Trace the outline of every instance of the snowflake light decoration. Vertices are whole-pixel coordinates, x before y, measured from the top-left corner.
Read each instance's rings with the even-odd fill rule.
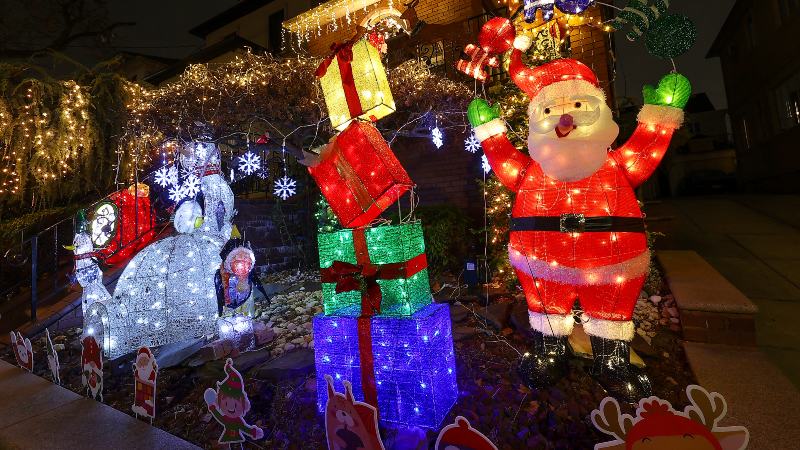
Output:
[[[183,197],[195,197],[200,190],[200,180],[196,175],[191,175],[187,177],[180,189],[182,193]]]
[[[261,157],[258,155],[248,150],[246,153],[238,158],[239,162],[238,169],[243,172],[247,175],[251,175],[259,169],[261,165]]]
[[[465,141],[465,151],[475,154],[481,147],[480,141],[477,138],[473,132]]]
[[[261,179],[267,179],[269,176],[269,172],[267,168],[263,168],[263,167],[256,171],[256,176],[257,176]]]
[[[179,201],[184,198],[183,194],[183,190],[181,186],[173,185],[174,186],[170,187],[168,191],[170,200],[177,203]]]
[[[177,172],[177,168],[173,166],[163,166],[155,172],[154,182],[162,187],[173,186],[177,184],[177,180],[178,176]]]
[[[165,187],[170,184],[168,176],[168,168],[165,166],[157,170],[155,173],[154,182],[159,185],[162,187]]]
[[[432,141],[437,148],[438,149],[442,147],[443,145],[443,134],[441,130],[437,126],[431,130],[431,133]]]
[[[284,200],[292,196],[296,193],[296,181],[292,179],[287,176],[285,176],[275,182],[274,194]]]
[[[490,173],[492,169],[490,164],[489,163],[488,159],[485,154],[483,154],[481,160],[481,165],[483,170],[486,174]]]

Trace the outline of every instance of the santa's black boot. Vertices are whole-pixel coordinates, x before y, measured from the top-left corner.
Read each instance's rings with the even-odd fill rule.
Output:
[[[630,349],[628,341],[607,339],[595,336],[590,336],[594,359],[590,374],[609,394],[618,400],[629,403],[637,403],[641,398],[652,396],[652,388],[648,377],[640,370],[630,364]]]
[[[567,373],[567,356],[566,352],[567,336],[550,336],[534,330],[533,335],[533,345],[531,351],[522,356],[518,370],[520,375],[528,386],[532,388],[543,388],[553,385]]]

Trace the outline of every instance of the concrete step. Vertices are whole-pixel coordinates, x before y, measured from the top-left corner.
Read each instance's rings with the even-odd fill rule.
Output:
[[[0,390],[4,397],[0,405],[0,448],[48,450],[53,449],[102,449],[106,448],[123,449],[198,449],[200,448],[173,435],[96,401],[86,398],[0,360]]]
[[[720,426],[742,425],[750,431],[750,442],[748,448],[763,450],[780,450],[798,448],[800,441],[800,422],[797,415],[800,410],[800,393],[786,376],[757,348],[747,347],[685,342],[684,346],[688,360],[699,384],[708,390],[718,392],[726,398],[728,406],[727,416],[721,421]]]
[[[680,312],[682,330],[684,339],[690,341],[735,345],[756,345],[756,336],[755,319],[758,309],[751,301],[698,254],[693,251],[659,251],[657,255],[665,273],[665,277]]]

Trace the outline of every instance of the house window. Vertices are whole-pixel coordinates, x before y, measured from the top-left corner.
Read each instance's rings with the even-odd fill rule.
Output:
[[[742,117],[742,129],[743,141],[745,145],[745,150],[749,150],[751,148],[750,137],[749,131],[748,124],[746,117]]]
[[[755,47],[757,43],[756,32],[754,21],[753,14],[752,12],[747,15],[746,20],[746,37],[748,44],[751,49]]]
[[[781,129],[789,129],[800,125],[800,72],[799,72],[779,85],[775,91],[775,96],[778,107],[779,125]]]
[[[268,41],[269,49],[273,51],[281,51],[283,43],[282,42],[282,24],[285,19],[285,11],[282,9],[270,15],[268,19]]]
[[[786,102],[787,110],[787,115],[791,123],[795,126],[800,125],[800,90],[789,92],[789,94]]]
[[[777,0],[778,4],[779,16],[779,23],[782,24],[789,22],[793,15],[797,14],[800,10],[800,0]]]

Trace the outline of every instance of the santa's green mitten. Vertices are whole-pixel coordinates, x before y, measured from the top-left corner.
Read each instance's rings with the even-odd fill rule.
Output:
[[[690,81],[685,77],[678,73],[670,73],[662,78],[659,82],[656,88],[649,85],[644,86],[643,90],[644,102],[647,105],[652,105],[667,106],[682,109],[686,106],[691,95],[692,89]]]
[[[493,107],[488,104],[484,99],[476,98],[469,104],[467,113],[468,119],[473,128],[487,123],[500,117],[498,104]]]

